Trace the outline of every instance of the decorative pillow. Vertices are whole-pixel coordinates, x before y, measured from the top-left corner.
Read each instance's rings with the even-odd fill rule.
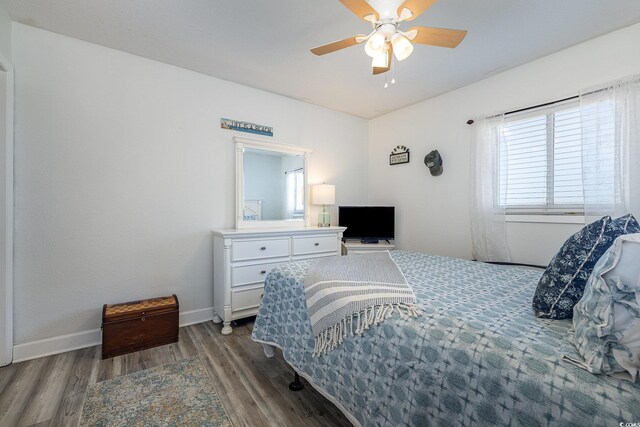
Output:
[[[583,298],[574,307],[573,323],[575,332],[572,342],[581,356],[581,361],[567,356],[564,358],[595,374],[614,374],[636,381],[640,371],[640,262],[640,233],[621,236],[597,263],[586,286]]]
[[[567,240],[551,261],[540,280],[535,293],[532,306],[537,317],[556,319],[572,318],[573,313],[573,307],[582,297],[586,283],[596,263],[604,253],[620,235],[631,233],[640,232],[640,226],[633,216],[629,214],[613,221],[608,215],[586,226]]]
[[[632,214],[628,214],[613,221],[617,223],[617,227],[622,227],[624,231],[624,234],[629,234],[640,233],[640,224]]]

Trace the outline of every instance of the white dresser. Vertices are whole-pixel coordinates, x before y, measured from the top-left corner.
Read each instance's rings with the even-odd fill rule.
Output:
[[[215,313],[214,322],[218,323],[223,322],[222,333],[226,335],[232,332],[230,321],[256,315],[262,298],[265,279],[270,270],[277,266],[291,261],[337,255],[341,253],[340,244],[344,227],[306,227],[301,228],[226,229],[213,230],[214,242],[214,307]]]

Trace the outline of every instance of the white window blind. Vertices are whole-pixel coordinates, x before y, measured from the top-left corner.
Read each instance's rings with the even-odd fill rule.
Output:
[[[553,194],[552,205],[557,207],[564,206],[574,207],[583,205],[582,166],[581,125],[580,111],[578,107],[558,111],[553,114],[553,186],[549,187]]]
[[[506,122],[504,126],[504,133],[499,152],[500,156],[499,166],[500,170],[500,205],[516,207],[535,206],[544,207],[547,202],[548,156],[547,149],[547,129],[546,116],[542,115],[520,120]]]
[[[515,117],[505,121],[502,138],[500,142],[497,198],[497,204],[512,210],[561,212],[573,212],[580,211],[584,203],[583,188],[583,172],[581,120],[585,120],[585,112],[581,112],[576,102],[542,110],[522,118]],[[602,197],[613,197],[613,144],[604,143],[596,161],[611,164],[611,183],[601,183]],[[603,122],[612,129],[608,136],[613,142],[614,115],[611,107],[592,112],[608,119]]]

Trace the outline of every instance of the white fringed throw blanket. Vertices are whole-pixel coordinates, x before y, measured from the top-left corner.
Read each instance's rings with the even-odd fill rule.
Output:
[[[377,325],[396,311],[402,317],[414,317],[419,315],[416,309],[416,297],[401,271],[387,251],[375,253],[319,259],[311,265],[305,277],[305,296],[315,342],[314,356],[330,352],[343,342],[346,337],[361,334],[372,325]]]

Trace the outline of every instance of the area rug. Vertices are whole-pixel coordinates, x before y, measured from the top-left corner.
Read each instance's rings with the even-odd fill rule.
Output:
[[[88,387],[81,417],[80,426],[199,426],[230,427],[231,423],[214,389],[208,374],[199,358],[193,358],[104,381]]]

